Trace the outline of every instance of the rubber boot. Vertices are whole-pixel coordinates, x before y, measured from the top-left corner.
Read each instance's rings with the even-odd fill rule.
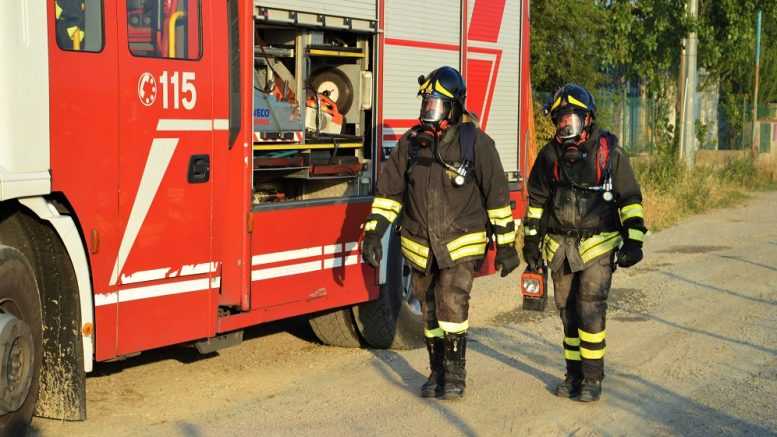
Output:
[[[592,380],[584,379],[581,385],[578,400],[582,402],[592,402],[600,400],[602,389],[601,380]]]
[[[569,398],[576,398],[580,393],[580,388],[583,378],[582,373],[581,362],[576,360],[566,360],[567,373],[566,374],[565,380],[558,385],[555,390],[555,394],[560,397]]]
[[[442,398],[446,400],[457,400],[463,398],[465,389],[466,373],[465,362],[467,333],[463,333],[457,334],[445,333],[444,340],[444,358],[443,363],[445,375],[444,376],[444,385]]]
[[[443,360],[444,352],[444,339],[439,337],[428,338],[427,336],[426,341],[427,350],[429,354],[429,364],[431,372],[427,380],[421,387],[421,397],[427,398],[430,397],[437,397],[441,396],[443,392],[444,376]]]

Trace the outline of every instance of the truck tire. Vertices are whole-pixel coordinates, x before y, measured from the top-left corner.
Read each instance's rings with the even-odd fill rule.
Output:
[[[349,348],[357,348],[361,346],[360,337],[354,322],[351,308],[346,308],[327,312],[309,317],[309,322],[312,329],[320,341],[326,345]]]
[[[388,268],[386,282],[380,289],[379,299],[358,305],[353,308],[355,320],[363,339],[370,347],[382,349],[414,349],[424,346],[423,325],[420,303],[413,295],[411,285],[411,268],[406,263],[400,249],[400,241],[396,233],[392,232],[392,236],[389,242],[388,259]]]
[[[42,332],[39,345],[42,359],[38,378],[39,386],[44,388],[37,395],[35,415],[60,420],[86,420],[85,375],[81,323],[80,300],[75,271],[65,246],[57,233],[50,225],[19,206],[5,205],[5,209],[0,212],[0,244],[19,250],[31,266],[37,286],[42,324],[46,328]]]
[[[0,436],[11,436],[24,435],[34,413],[38,396],[40,372],[42,356],[42,315],[40,295],[31,265],[19,250],[0,244],[0,352],[2,363],[0,367],[0,422]]]

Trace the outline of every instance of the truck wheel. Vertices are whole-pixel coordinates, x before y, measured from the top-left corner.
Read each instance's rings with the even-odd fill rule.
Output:
[[[0,436],[23,435],[32,417],[37,399],[42,354],[41,339],[42,313],[39,293],[32,269],[29,263],[21,252],[8,246],[0,245]]]
[[[380,289],[379,299],[358,305],[353,308],[356,322],[360,332],[366,343],[373,348],[412,349],[420,347],[424,345],[422,316],[420,303],[413,295],[411,285],[411,268],[405,261],[400,250],[400,240],[393,232],[387,253],[388,261],[387,281]]]
[[[353,319],[353,315],[350,308],[347,308],[326,312],[322,314],[311,316],[309,320],[311,328],[322,343],[332,346],[352,348],[357,348],[361,346],[359,335]]]

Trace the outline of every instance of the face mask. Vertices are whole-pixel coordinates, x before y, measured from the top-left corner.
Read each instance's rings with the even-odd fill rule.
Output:
[[[560,142],[564,143],[569,140],[575,140],[580,136],[585,126],[584,118],[578,113],[573,112],[571,113],[561,115],[558,119],[556,127],[556,136]]]
[[[421,107],[419,117],[420,121],[426,124],[435,124],[447,119],[451,108],[451,104],[449,100],[432,94],[424,94],[422,97]]]

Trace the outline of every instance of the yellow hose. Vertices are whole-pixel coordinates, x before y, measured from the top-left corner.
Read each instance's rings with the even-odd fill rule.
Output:
[[[168,53],[168,57],[172,58],[176,57],[176,30],[177,21],[184,15],[184,11],[178,11],[173,13],[170,17],[169,22],[169,28]]]

